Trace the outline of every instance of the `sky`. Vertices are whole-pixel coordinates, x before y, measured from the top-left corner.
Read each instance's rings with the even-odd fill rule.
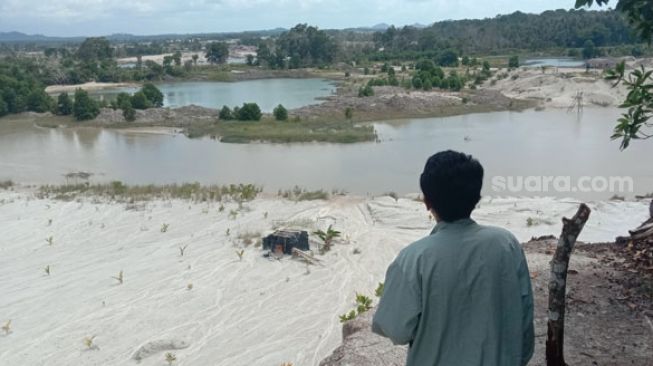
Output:
[[[430,24],[438,20],[492,17],[517,11],[537,13],[547,10],[572,8],[576,0],[56,0],[0,0],[0,32],[17,31],[29,34],[42,34],[50,36],[92,36],[125,33],[144,35],[171,33],[210,33],[280,28],[289,28],[298,23],[308,23],[323,28],[342,28],[373,25],[381,23],[400,25],[419,23]]]

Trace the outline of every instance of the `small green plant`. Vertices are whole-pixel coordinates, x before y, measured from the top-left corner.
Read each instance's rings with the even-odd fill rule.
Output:
[[[169,226],[170,225],[165,223],[163,224],[162,225],[161,230],[160,228],[161,233],[166,233],[168,230]]]
[[[243,249],[235,251],[236,255],[238,256],[240,261],[242,261],[244,254],[244,249]]]
[[[193,289],[193,284],[191,283],[190,282],[187,286],[187,290],[189,290],[189,291]]]
[[[528,217],[526,221],[526,223],[528,227],[532,227],[535,223],[533,218],[532,217]]]
[[[384,289],[384,283],[382,282],[380,282],[375,290],[375,296],[380,297],[383,295]]]
[[[89,350],[98,349],[97,345],[94,343],[94,339],[97,337],[94,335],[93,336],[87,337],[84,338],[83,342],[87,349]]]
[[[50,273],[50,265],[47,265],[44,269],[45,272],[49,277]]]
[[[176,355],[170,352],[167,352],[165,355],[165,361],[169,364],[167,365],[172,365],[173,363],[177,361]]]
[[[121,270],[118,275],[119,276],[112,276],[112,278],[114,278],[116,280],[122,285],[124,281],[123,271]]]
[[[230,229],[229,227],[226,231],[226,236],[230,236]]]
[[[225,209],[224,205],[222,204],[221,203],[218,209],[218,212],[223,212]]]
[[[4,334],[7,335],[11,333],[12,332],[11,327],[11,320],[9,320],[2,326],[2,330],[6,333]]]
[[[352,252],[355,255],[361,254],[361,250],[358,248],[354,248]]]
[[[364,295],[360,294],[357,293],[356,295],[357,311],[359,315],[371,309],[372,307],[372,299]]]
[[[48,219],[48,225],[46,226],[51,226],[52,224],[53,219],[52,221],[52,219]]]
[[[315,231],[313,234],[317,235],[323,242],[323,252],[329,251],[333,243],[333,240],[341,235],[341,232],[334,230],[330,224],[326,231],[320,230]]]
[[[356,318],[357,314],[356,315],[356,310],[352,310],[350,312],[339,316],[341,324],[342,323],[344,323],[350,320],[352,320]]]
[[[236,219],[238,215],[238,211],[234,210],[230,210],[229,214],[229,218],[232,219]]]
[[[264,212],[264,219],[267,219],[268,217],[268,212]]]
[[[53,236],[49,236],[51,237],[46,238],[46,241],[50,247],[51,246],[53,245]]]
[[[186,249],[189,246],[188,245],[181,247],[181,246],[179,247],[180,255],[181,256],[183,257]]]

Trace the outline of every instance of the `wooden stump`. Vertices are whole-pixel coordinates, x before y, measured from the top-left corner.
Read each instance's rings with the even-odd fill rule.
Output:
[[[582,230],[589,217],[591,211],[587,205],[581,204],[577,212],[572,219],[563,218],[563,227],[551,265],[551,276],[549,284],[549,299],[546,350],[546,362],[547,366],[566,366],[564,359],[564,327],[567,273],[570,257],[575,245],[578,236]]]

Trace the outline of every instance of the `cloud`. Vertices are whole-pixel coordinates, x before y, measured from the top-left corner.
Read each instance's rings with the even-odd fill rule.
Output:
[[[330,0],[108,0],[60,0],[56,1],[32,0],[0,0],[0,31],[17,30],[29,33],[43,33],[55,35],[92,35],[125,32],[144,34],[165,33],[215,32],[262,29],[291,26],[300,22],[306,22],[329,28],[337,28],[385,23],[401,25],[418,22],[427,24],[438,20],[451,19],[489,17],[518,10],[529,12],[538,12],[548,9],[573,7],[574,0],[533,0],[517,2],[513,0]]]

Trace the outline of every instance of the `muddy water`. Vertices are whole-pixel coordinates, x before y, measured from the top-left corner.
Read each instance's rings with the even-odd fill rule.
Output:
[[[93,172],[92,181],[120,180],[134,184],[198,181],[202,183],[257,183],[272,191],[297,185],[309,188],[341,189],[360,194],[394,191],[400,193],[417,192],[419,174],[427,157],[434,152],[445,149],[463,150],[479,158],[486,168],[485,193],[494,195],[557,196],[597,199],[607,199],[615,193],[627,196],[653,192],[653,142],[637,142],[625,152],[619,152],[618,142],[609,140],[614,122],[619,113],[617,109],[586,109],[582,117],[559,110],[485,113],[443,118],[414,119],[375,124],[382,142],[343,145],[318,143],[302,144],[225,144],[209,139],[188,139],[181,135],[151,134],[95,129],[48,129],[35,127],[29,118],[0,118],[0,179],[37,183],[64,183],[63,174],[76,171]],[[533,181],[529,181],[529,189],[516,190],[496,189],[493,179],[497,177],[511,178],[516,185],[518,177],[543,176],[570,176],[573,182],[581,176],[601,177],[624,176],[633,178],[633,192],[615,192],[600,190],[588,192],[554,191],[550,184],[549,191],[533,191]]]

